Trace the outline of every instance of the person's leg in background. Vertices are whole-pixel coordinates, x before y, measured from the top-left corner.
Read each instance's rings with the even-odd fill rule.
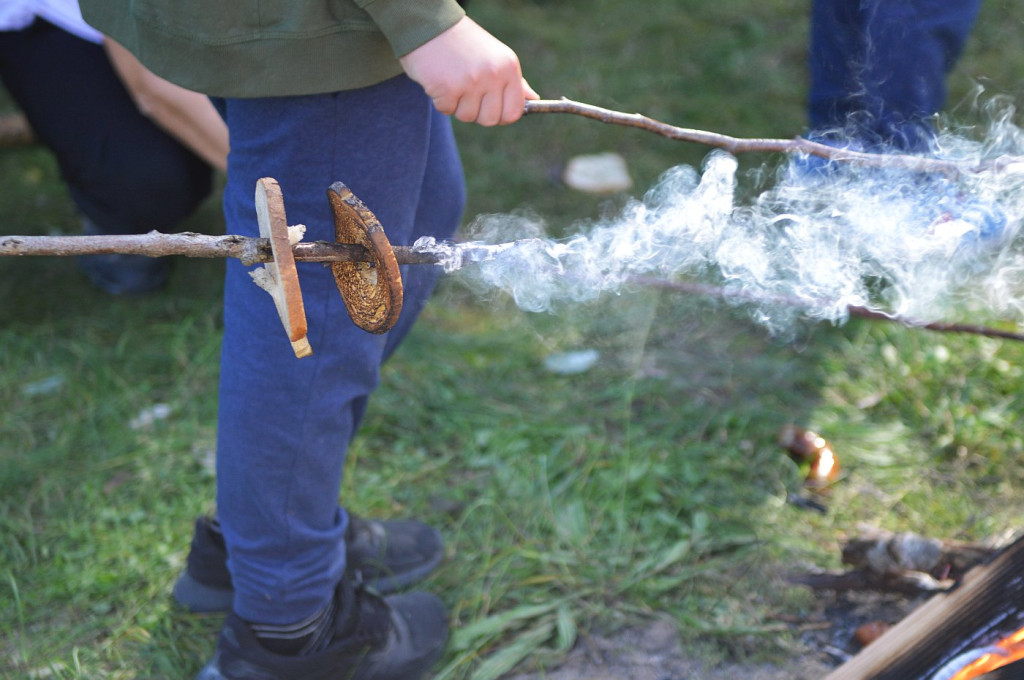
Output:
[[[811,9],[809,66],[810,76],[810,87],[808,103],[809,123],[811,132],[842,131],[855,108],[856,96],[860,88],[858,81],[860,68],[864,58],[864,41],[860,7],[862,0],[813,0]]]
[[[810,61],[811,83],[808,103],[810,138],[830,145],[868,151],[926,153],[933,150],[937,132],[934,116],[946,106],[948,77],[961,54],[981,8],[981,0],[814,0],[812,8]],[[994,252],[1007,241],[1007,219],[1000,207],[937,175],[923,174],[900,180],[912,182],[921,231],[951,233],[943,225],[955,224],[962,231],[954,252],[972,257],[982,251]],[[787,167],[788,177],[797,181],[821,179],[836,169],[836,163],[804,157]],[[893,181],[881,178],[883,185]]]
[[[39,19],[22,31],[0,32],[0,79],[29,121],[38,139],[53,151],[70,194],[83,217],[85,232],[96,234],[125,234],[172,230],[211,194],[212,168],[140,113],[113,69],[102,46],[79,38]],[[168,276],[168,260],[138,256],[101,255],[80,258],[81,265],[95,285],[112,294],[142,293],[161,287]]]
[[[981,0],[911,0],[896,3],[886,0],[813,0],[811,20],[809,120],[812,133],[838,132],[841,138],[857,141],[866,148],[893,148],[910,151],[926,150],[935,132],[931,117],[942,109],[947,99],[946,80],[960,55],[980,9]]]

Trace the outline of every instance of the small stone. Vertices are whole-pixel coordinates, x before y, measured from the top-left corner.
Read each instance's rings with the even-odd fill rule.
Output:
[[[172,414],[172,409],[170,405],[162,403],[158,403],[143,409],[129,423],[130,429],[137,430],[151,426],[154,422],[167,419]]]
[[[638,646],[645,651],[651,653],[668,653],[678,645],[679,635],[676,625],[668,619],[662,618],[651,623],[643,632],[640,638]]]
[[[630,189],[633,185],[625,160],[618,154],[611,152],[576,156],[569,160],[562,177],[566,185],[574,189],[588,193],[597,194],[614,193]]]
[[[566,375],[583,373],[589,370],[600,358],[600,354],[597,350],[587,349],[575,351],[555,353],[546,357],[543,362],[545,369],[553,373]]]
[[[34,382],[23,385],[22,392],[25,396],[33,396],[49,394],[57,391],[62,388],[65,383],[65,378],[61,375],[53,375]]]

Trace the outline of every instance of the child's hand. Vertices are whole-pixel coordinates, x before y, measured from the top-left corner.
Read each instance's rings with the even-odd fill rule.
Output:
[[[513,123],[521,117],[526,99],[539,99],[538,95],[523,78],[518,57],[513,51],[469,18],[465,17],[449,29],[401,58],[401,63],[408,76],[422,85],[440,112],[453,115],[463,122],[474,122],[486,126]]]

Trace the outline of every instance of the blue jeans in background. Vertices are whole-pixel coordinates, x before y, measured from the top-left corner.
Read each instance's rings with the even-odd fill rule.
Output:
[[[947,95],[946,80],[961,52],[979,11],[981,0],[813,0],[811,27],[809,120],[813,136],[833,131],[843,138],[857,140],[866,148],[889,147],[910,151],[925,149],[934,135],[934,125],[927,119],[942,109]]]

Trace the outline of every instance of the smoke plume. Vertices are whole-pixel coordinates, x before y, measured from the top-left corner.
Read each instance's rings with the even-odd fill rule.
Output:
[[[644,197],[630,201],[615,219],[579,227],[571,238],[549,239],[542,220],[518,215],[479,216],[469,230],[474,241],[456,244],[422,240],[416,248],[440,255],[446,270],[459,272],[472,287],[504,290],[526,311],[553,311],[563,304],[595,301],[604,294],[619,292],[641,277],[713,283],[773,331],[784,331],[798,317],[844,323],[851,305],[911,318],[932,319],[984,309],[985,315],[1018,320],[1024,312],[1024,256],[1012,246],[1024,215],[1024,159],[977,172],[929,174],[898,168],[864,167],[797,156],[784,159],[771,186],[753,191],[740,186],[741,176],[736,158],[718,150],[708,155],[701,171],[685,165],[668,170]],[[1013,110],[1004,106],[976,139],[947,129],[937,139],[930,155],[951,160],[978,161],[1024,155],[1024,135],[1012,122]]]

